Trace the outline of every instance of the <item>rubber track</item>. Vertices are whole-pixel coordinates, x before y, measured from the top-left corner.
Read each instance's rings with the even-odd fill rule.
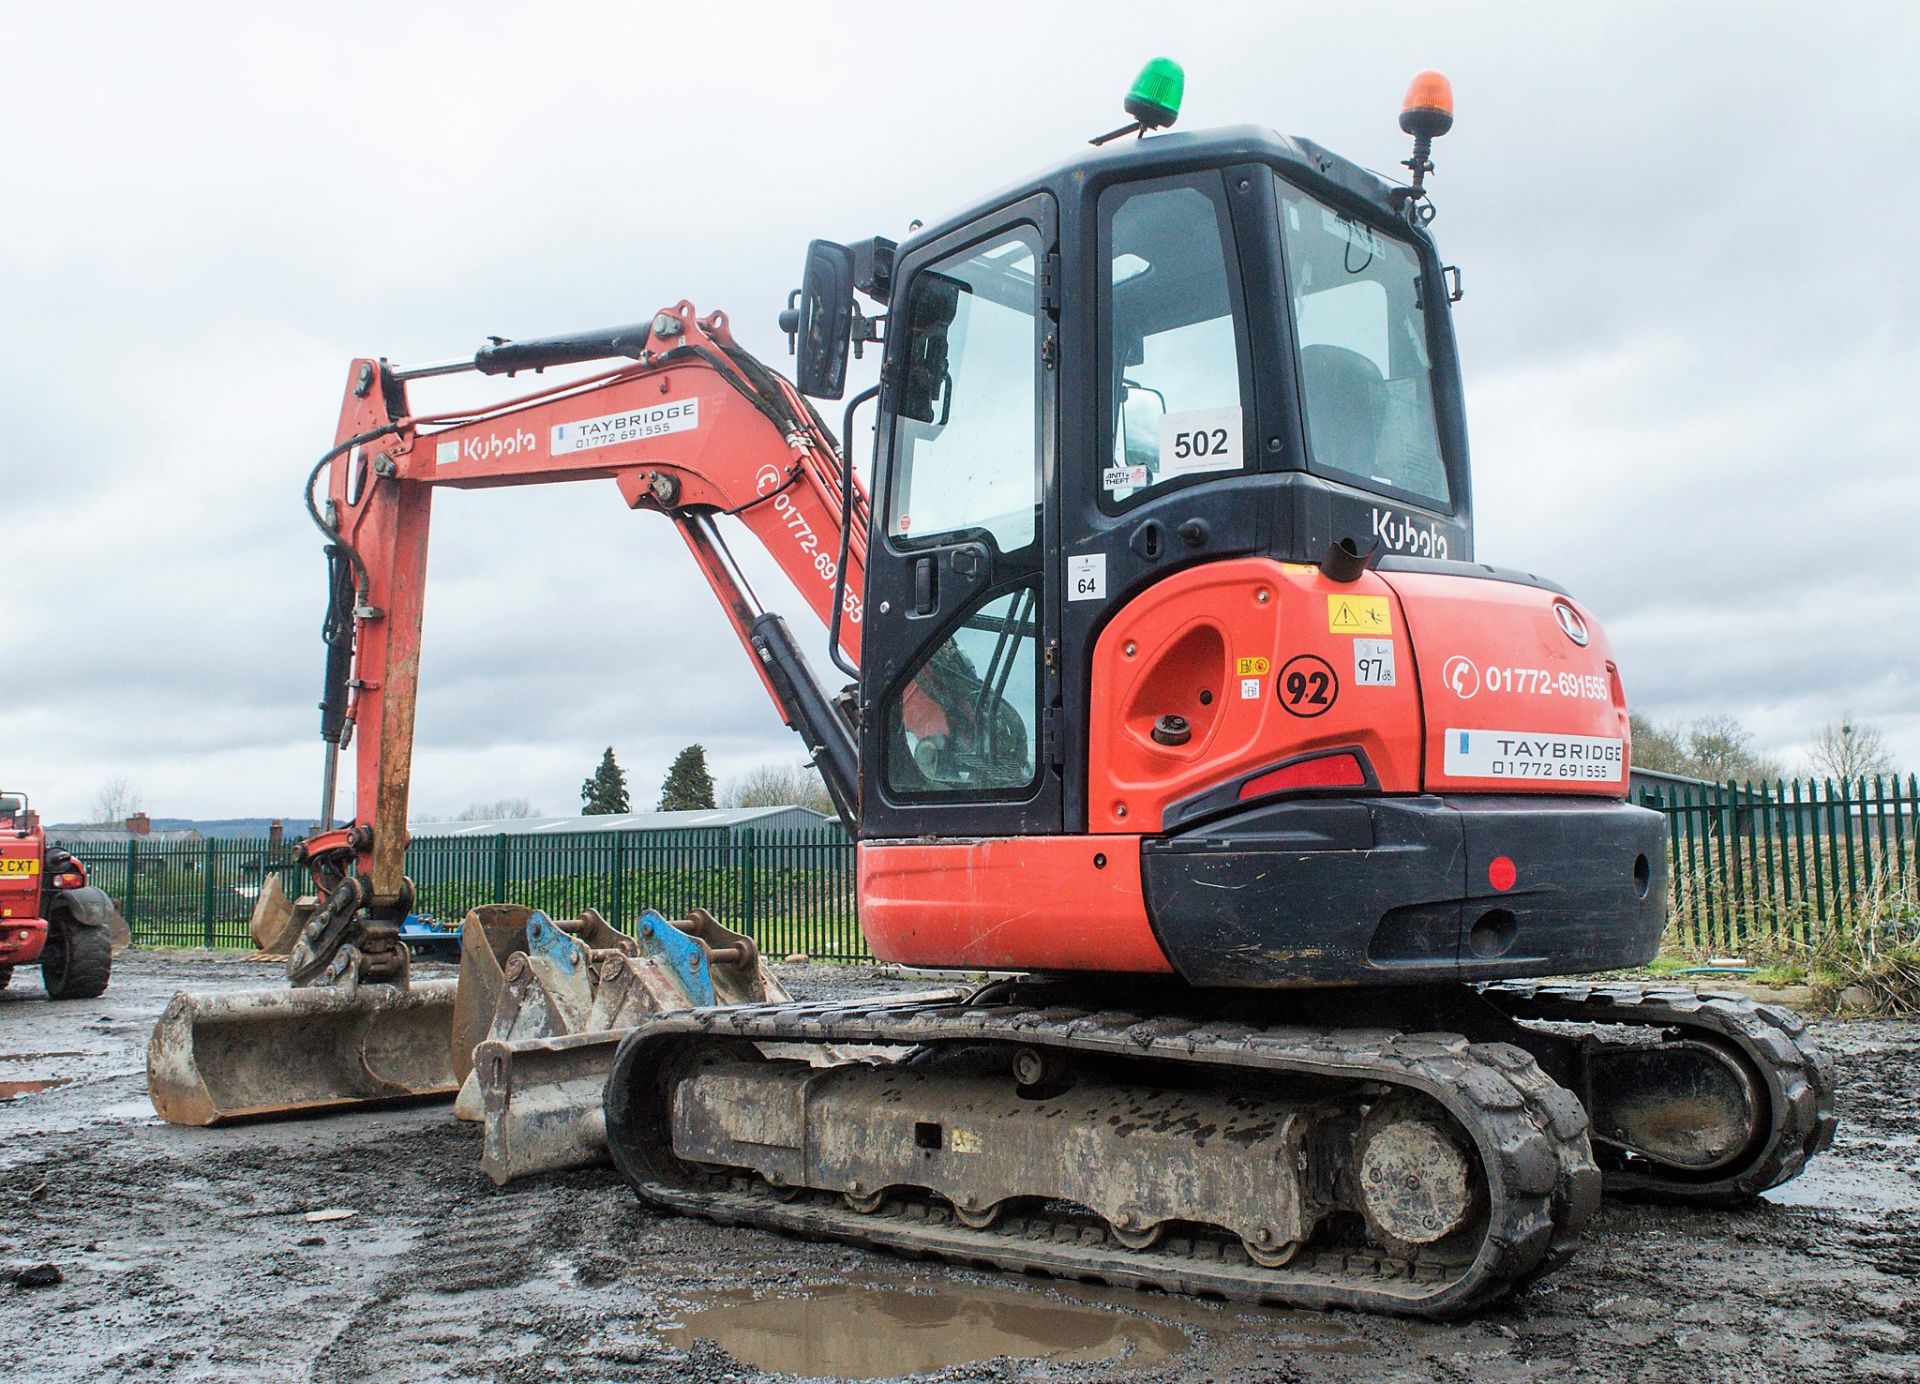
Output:
[[[642,1198],[662,1208],[714,1220],[1060,1277],[1317,1309],[1334,1307],[1448,1318],[1475,1310],[1563,1260],[1571,1237],[1598,1203],[1601,1179],[1591,1157],[1584,1108],[1516,1046],[1471,1042],[1457,1034],[1250,1025],[1116,1010],[990,1006],[910,998],[888,1002],[789,1004],[689,1011],[652,1018],[623,1042],[608,1088],[608,1133],[615,1160]],[[1127,1250],[1094,1223],[1042,1213],[1007,1217],[987,1231],[960,1226],[943,1203],[922,1193],[893,1195],[875,1214],[856,1214],[837,1195],[814,1191],[783,1202],[755,1178],[735,1177],[723,1188],[704,1185],[670,1157],[657,1167],[619,1134],[626,1099],[654,1100],[652,1044],[678,1036],[812,1043],[910,1045],[993,1042],[1403,1086],[1433,1096],[1473,1138],[1490,1180],[1487,1232],[1473,1261],[1463,1266],[1402,1260],[1374,1251],[1305,1248],[1283,1268],[1267,1269],[1248,1261],[1236,1243],[1171,1233],[1151,1251]],[[634,1127],[664,1130],[666,1114],[656,1107],[642,1112]]]
[[[1831,1146],[1837,1124],[1833,1062],[1808,1040],[1806,1023],[1792,1011],[1729,994],[1677,988],[1651,989],[1633,986],[1517,981],[1481,986],[1483,995],[1511,1018],[1599,1024],[1620,1024],[1701,1031],[1732,1043],[1758,1071],[1769,1102],[1767,1136],[1744,1165],[1719,1178],[1699,1179],[1659,1173],[1645,1161],[1604,1170],[1606,1192],[1718,1205],[1741,1201],[1798,1176],[1811,1157]]]

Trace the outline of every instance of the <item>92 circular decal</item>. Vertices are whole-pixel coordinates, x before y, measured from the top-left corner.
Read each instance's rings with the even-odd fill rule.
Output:
[[[1282,668],[1276,680],[1276,693],[1283,709],[1293,715],[1305,718],[1318,717],[1333,707],[1339,694],[1339,679],[1333,667],[1323,659],[1314,655],[1302,654],[1290,659]]]

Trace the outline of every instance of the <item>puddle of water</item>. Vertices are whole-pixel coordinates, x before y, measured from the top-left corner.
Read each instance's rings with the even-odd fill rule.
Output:
[[[1858,1169],[1837,1161],[1814,1158],[1799,1177],[1761,1194],[1763,1199],[1775,1205],[1819,1208],[1843,1212],[1867,1212],[1903,1209],[1912,1205],[1916,1189],[1915,1178],[1895,1168]]]
[[[757,1368],[806,1376],[854,1379],[885,1378],[1003,1356],[1064,1362],[1123,1361],[1129,1367],[1162,1362],[1186,1350],[1190,1339],[1179,1327],[1102,1307],[1065,1303],[1033,1293],[955,1284],[930,1293],[891,1287],[845,1283],[816,1286],[789,1295],[755,1298],[750,1290],[726,1290],[690,1295],[698,1305],[660,1333],[668,1343],[684,1350],[700,1339],[712,1340],[736,1360]]]
[[[68,1084],[72,1078],[52,1078],[40,1080],[0,1080],[0,1101],[10,1101]]]

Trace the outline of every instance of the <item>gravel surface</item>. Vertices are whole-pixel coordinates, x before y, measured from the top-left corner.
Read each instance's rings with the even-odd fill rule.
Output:
[[[28,970],[0,995],[0,1096],[0,1170],[0,1359],[15,1379],[502,1379],[762,1380],[799,1374],[956,1380],[1403,1380],[1920,1378],[1920,1026],[1871,1022],[1819,1026],[1842,1071],[1842,1124],[1836,1148],[1767,1202],[1719,1213],[1607,1202],[1571,1264],[1519,1298],[1464,1325],[1256,1310],[976,1272],[651,1214],[604,1168],[494,1188],[477,1173],[478,1131],[432,1106],[212,1130],[175,1129],[154,1119],[144,1091],[144,1046],[152,1022],[174,990],[276,985],[276,969],[220,955],[128,953],[101,1000],[50,1004]],[[867,970],[810,966],[779,970],[797,997],[828,997],[927,982],[890,982]],[[307,1213],[332,1207],[355,1215],[310,1223]]]

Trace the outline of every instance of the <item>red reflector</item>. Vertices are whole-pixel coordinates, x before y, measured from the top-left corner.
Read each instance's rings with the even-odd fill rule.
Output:
[[[1365,787],[1365,773],[1357,757],[1351,753],[1338,753],[1301,761],[1272,770],[1247,781],[1239,791],[1239,800],[1244,800],[1286,790],[1325,787]]]
[[[1495,858],[1489,864],[1487,873],[1489,883],[1496,891],[1504,892],[1512,888],[1517,878],[1517,869],[1512,859],[1503,855]]]

